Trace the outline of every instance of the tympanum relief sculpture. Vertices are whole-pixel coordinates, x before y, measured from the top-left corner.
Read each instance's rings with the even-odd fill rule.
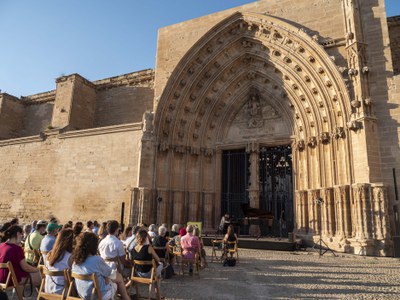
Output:
[[[225,139],[226,142],[242,140],[243,141],[256,138],[258,139],[276,137],[288,136],[290,132],[280,113],[271,105],[269,101],[273,101],[260,94],[258,90],[253,89],[249,93],[246,99],[242,100],[243,105],[231,120],[230,127]]]

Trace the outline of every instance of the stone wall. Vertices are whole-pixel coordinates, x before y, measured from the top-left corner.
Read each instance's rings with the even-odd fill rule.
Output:
[[[96,219],[101,221],[113,218],[119,220],[122,201],[126,204],[125,216],[127,221],[129,216],[131,190],[137,183],[138,149],[142,133],[140,123],[120,126],[113,126],[100,129],[93,129],[53,135],[48,135],[46,140],[42,141],[39,137],[24,140],[20,139],[0,142],[0,156],[2,162],[0,166],[0,218],[2,222],[13,217],[19,217],[23,223],[36,219],[48,218],[52,214],[58,218],[63,223],[69,220],[83,220]]]
[[[0,139],[7,139],[19,137],[21,132],[23,129],[23,120],[25,113],[24,105],[19,99],[13,96],[4,93],[0,95]]]
[[[339,39],[344,37],[344,31],[342,5],[342,0],[304,0],[297,2],[295,6],[292,0],[262,0],[256,2],[226,10],[224,11],[166,27],[159,30],[156,64],[155,101],[159,99],[169,77],[176,66],[187,51],[207,32],[215,25],[222,20],[237,11],[249,12],[253,12],[261,14],[268,14],[284,19],[290,23],[305,29],[311,36],[315,35],[323,39]]]
[[[400,74],[400,16],[394,16],[396,17],[392,17],[388,18],[388,24],[390,41],[390,45],[392,54],[392,58],[394,74]]]
[[[153,102],[154,92],[152,88],[148,87],[122,86],[116,88],[99,91],[97,95],[95,127],[105,126],[137,122],[142,122],[143,114],[146,110],[152,111],[153,107]]]

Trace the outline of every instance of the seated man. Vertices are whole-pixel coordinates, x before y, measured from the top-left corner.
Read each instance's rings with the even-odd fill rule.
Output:
[[[194,235],[193,234],[194,228],[192,225],[188,225],[186,229],[187,233],[186,235],[181,238],[182,256],[187,259],[195,259],[196,253],[200,248],[200,242],[198,237]],[[192,264],[189,264],[189,273],[192,274],[193,272],[193,268]]]
[[[39,250],[41,243],[43,239],[43,234],[45,233],[47,222],[43,220],[41,220],[37,222],[36,229],[33,233],[29,234],[29,235],[26,240],[24,245],[26,261],[29,264],[33,266],[37,266],[40,256]]]
[[[41,242],[40,247],[40,251],[43,252],[49,252],[53,247],[55,243],[57,234],[62,226],[55,223],[49,223],[47,226],[47,235],[45,236]],[[47,254],[43,254],[43,259],[45,260]]]
[[[105,238],[100,241],[98,248],[100,255],[105,261],[113,270],[117,270],[117,281],[122,280],[124,269],[124,265],[128,264],[125,258],[125,249],[123,243],[117,237],[118,232],[119,228],[119,224],[117,220],[112,220],[107,223],[107,230],[108,234]],[[119,291],[124,298],[129,296],[125,288],[121,291]],[[130,270],[127,269],[125,275],[130,275]]]

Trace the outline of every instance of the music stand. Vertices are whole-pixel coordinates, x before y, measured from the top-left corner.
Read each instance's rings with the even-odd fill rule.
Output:
[[[319,255],[320,257],[324,255],[326,252],[330,251],[335,257],[337,256],[332,249],[330,249],[328,245],[323,241],[322,236],[322,223],[321,206],[323,203],[324,202],[322,198],[320,197],[315,200],[315,202],[318,208],[318,217],[319,237],[319,242],[318,240],[315,244],[315,241],[312,250],[313,248],[314,250],[319,243]],[[322,249],[322,244],[324,244],[325,248],[326,249]]]

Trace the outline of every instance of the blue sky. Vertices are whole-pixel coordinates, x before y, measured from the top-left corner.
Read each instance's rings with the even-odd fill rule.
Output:
[[[162,27],[240,5],[253,2],[253,0],[203,0],[199,1],[179,0],[149,0],[145,1],[133,0],[102,1],[96,0],[74,0],[64,1],[48,0],[32,1],[0,0],[0,90],[19,97],[55,89],[55,78],[66,74],[78,73],[91,81],[149,68],[154,68],[157,42],[157,30]],[[400,15],[400,0],[386,0],[388,16]]]

